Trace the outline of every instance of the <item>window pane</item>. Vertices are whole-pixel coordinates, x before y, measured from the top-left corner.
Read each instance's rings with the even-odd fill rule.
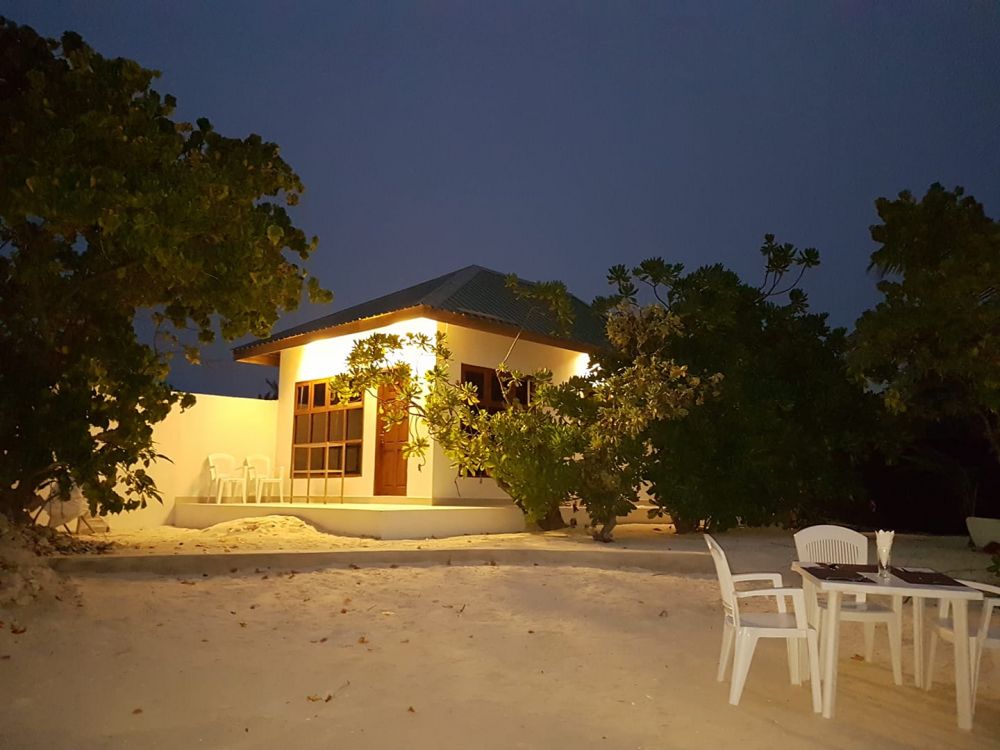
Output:
[[[361,439],[363,432],[363,409],[351,409],[346,412],[347,419],[346,436],[347,440]]]
[[[308,408],[309,402],[309,385],[296,385],[296,402],[297,408]]]
[[[463,383],[469,383],[475,386],[479,400],[482,402],[486,400],[485,389],[485,379],[483,373],[478,371],[468,371],[468,370],[462,373]]]
[[[322,383],[317,383],[313,385],[313,407],[322,407],[327,405],[326,398],[326,382]]]
[[[343,446],[331,446],[328,450],[328,469],[332,472],[340,472],[343,458]]]
[[[342,409],[330,413],[330,422],[329,441],[340,441],[344,439],[345,413]]]
[[[495,405],[500,405],[504,403],[504,398],[503,391],[499,379],[495,372],[492,372],[490,377],[491,385],[491,391],[488,398]]]
[[[311,415],[311,438],[309,442],[316,443],[328,441],[328,434],[327,430],[328,418],[328,413],[324,412]]]
[[[315,447],[309,449],[310,456],[309,460],[310,464],[309,468],[310,472],[325,471],[325,457],[326,449],[322,447]]]
[[[361,445],[348,445],[346,448],[346,474],[359,474],[361,471]]]
[[[308,448],[295,448],[293,454],[293,467],[296,472],[306,471],[308,467]]]
[[[309,431],[310,417],[306,414],[295,416],[295,423],[294,438],[293,442],[297,444],[308,443],[309,441]]]

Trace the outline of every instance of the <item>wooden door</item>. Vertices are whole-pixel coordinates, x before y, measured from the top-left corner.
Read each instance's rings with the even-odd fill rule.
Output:
[[[408,437],[408,419],[393,426],[386,432],[384,420],[379,414],[377,430],[377,443],[375,457],[375,471],[374,494],[379,495],[405,496],[407,491],[407,460],[402,451]],[[378,395],[380,402],[394,398],[395,391],[382,386]]]

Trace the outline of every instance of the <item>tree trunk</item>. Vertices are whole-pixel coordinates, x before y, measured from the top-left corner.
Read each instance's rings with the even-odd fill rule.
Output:
[[[693,522],[677,515],[673,512],[669,512],[675,529],[675,533],[679,534],[692,533],[696,531],[698,527],[698,521]]]
[[[598,542],[609,543],[613,542],[613,531],[617,523],[617,517],[613,516],[610,520],[603,523],[599,529],[595,529],[592,533],[593,539]]]
[[[545,517],[538,519],[538,527],[544,531],[558,530],[567,527],[562,517],[559,504],[550,505]]]

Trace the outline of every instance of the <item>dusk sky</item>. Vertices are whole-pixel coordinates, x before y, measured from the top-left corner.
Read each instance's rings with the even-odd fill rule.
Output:
[[[992,2],[548,2],[128,2],[0,2],[0,13],[52,37],[73,29],[104,56],[126,56],[164,73],[154,88],[178,97],[180,120],[207,116],[222,134],[241,137],[253,132],[275,142],[307,187],[294,219],[321,244],[308,267],[335,295],[334,308],[305,307],[281,320],[277,330],[474,263],[534,280],[560,279],[585,301],[607,292],[606,269],[659,255],[690,268],[721,261],[755,284],[763,266],[758,250],[764,233],[821,252],[822,265],[805,279],[813,310],[828,311],[834,324],[848,326],[879,298],[867,269],[875,198],[908,189],[921,195],[933,181],[962,186],[1000,218],[1000,3]],[[232,363],[228,346],[210,349],[201,368],[177,367],[170,382],[200,392],[255,395],[276,370]]]

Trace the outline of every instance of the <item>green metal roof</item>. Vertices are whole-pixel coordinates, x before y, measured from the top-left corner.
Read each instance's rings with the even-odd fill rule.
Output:
[[[282,349],[281,342],[288,340],[287,346],[297,346],[293,339],[413,308],[435,311],[467,318],[469,327],[500,326],[566,342],[568,348],[590,350],[607,347],[602,320],[581,300],[571,295],[574,318],[569,330],[563,330],[553,316],[543,304],[517,297],[506,285],[506,275],[483,267],[473,265],[276,333],[270,337],[237,347],[233,350],[235,360],[247,358],[265,350],[272,352]]]

